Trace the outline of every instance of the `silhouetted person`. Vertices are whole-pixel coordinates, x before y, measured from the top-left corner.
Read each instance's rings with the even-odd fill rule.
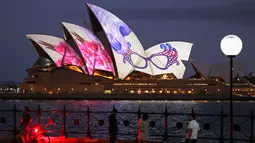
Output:
[[[149,129],[148,118],[148,114],[146,113],[144,113],[142,117],[139,121],[139,130],[138,139],[140,143],[144,143],[149,142],[149,132],[148,127]]]
[[[20,126],[20,133],[21,134],[17,135],[21,137],[23,141],[21,142],[27,143],[29,140],[30,124],[30,123],[32,120],[32,119],[29,113],[28,112],[30,111],[28,107],[24,107],[24,110],[22,116],[22,120]]]
[[[190,139],[189,141],[189,133],[188,129],[186,129],[185,134],[185,143],[189,143]]]
[[[200,129],[199,125],[195,119],[195,115],[193,114],[191,115],[190,116],[190,121],[188,125],[188,137],[189,143],[197,143],[197,139],[198,133]]]
[[[22,119],[21,126],[23,124],[30,123],[31,119],[31,117],[29,113],[27,113],[31,110],[27,107],[24,107],[24,110],[22,115]]]
[[[109,129],[110,143],[115,143],[116,141],[116,136],[118,129],[118,125],[116,117],[117,110],[115,109],[114,108],[110,116],[109,117]]]

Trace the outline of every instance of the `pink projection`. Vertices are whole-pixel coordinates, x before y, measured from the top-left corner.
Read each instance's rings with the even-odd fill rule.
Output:
[[[75,41],[77,44],[79,48],[85,62],[88,70],[89,74],[92,75],[94,71],[95,57],[95,52],[92,46],[91,48],[91,45],[93,45],[88,42],[84,41],[82,42],[76,39],[75,40]]]
[[[101,43],[99,43],[96,41],[84,41],[82,42],[76,39],[75,41],[80,49],[81,53],[83,56],[85,62],[87,66],[88,71],[90,74],[91,75],[93,74],[94,70],[95,69],[107,71],[113,72],[114,74],[114,70],[112,62],[110,57],[107,52],[103,47]]]
[[[76,66],[82,68],[85,73],[86,73],[85,66],[82,61],[82,60],[78,55],[72,48],[71,46],[62,39],[60,38],[46,35],[32,34],[28,35],[27,36],[27,37],[38,44],[50,57],[53,60],[57,67],[61,67],[63,61],[63,64],[67,64]]]
[[[63,62],[64,64],[68,64],[78,66],[83,68],[83,71],[87,71],[84,69],[84,65],[82,61],[72,48],[73,47],[71,47],[65,42],[60,42],[59,44],[55,46],[55,51],[59,53],[60,55],[64,55],[64,59]],[[62,60],[63,59],[59,59],[56,63],[57,66],[61,66]]]
[[[71,35],[76,43],[83,57],[84,61],[86,64],[89,74],[91,75],[94,73],[95,69],[112,72],[114,74],[115,74],[113,64],[111,59],[107,52],[98,38],[90,31],[80,26],[68,23],[65,23],[63,22],[64,27],[68,30]]]

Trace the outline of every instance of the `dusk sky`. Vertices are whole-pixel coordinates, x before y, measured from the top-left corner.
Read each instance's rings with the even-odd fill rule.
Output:
[[[79,25],[84,25],[84,21],[89,22],[84,2],[94,4],[108,10],[127,23],[137,36],[146,49],[161,42],[172,41],[183,41],[190,42],[194,44],[190,58],[204,63],[213,64],[226,61],[227,60],[220,49],[220,41],[225,35],[233,33],[239,36],[243,41],[244,46],[242,52],[235,60],[245,62],[245,71],[255,71],[254,61],[255,61],[254,51],[255,45],[255,0],[85,0],[0,0],[0,12],[1,22],[0,26],[1,36],[1,47],[0,58],[1,62],[0,81],[11,81],[9,80],[22,81],[27,75],[25,69],[31,67],[38,58],[38,54],[30,42],[25,36],[27,34],[45,34],[59,37],[63,37],[60,22],[68,22]]]

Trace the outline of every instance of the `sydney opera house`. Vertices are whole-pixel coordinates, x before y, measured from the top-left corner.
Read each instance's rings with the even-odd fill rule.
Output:
[[[192,48],[192,43],[180,41],[172,41],[161,43],[149,48],[144,48],[132,30],[120,19],[108,11],[95,5],[85,3],[89,15],[92,31],[81,26],[69,23],[63,22],[61,24],[65,38],[60,38],[46,35],[32,34],[26,36],[31,42],[39,54],[39,58],[31,68],[27,69],[28,75],[21,86],[23,93],[47,93],[51,94],[56,93],[103,93],[107,94],[116,93],[128,93],[132,94],[155,93],[175,94],[220,93],[228,92],[229,88],[221,78],[206,78],[193,66],[196,74],[189,78],[183,79],[186,68],[182,61],[188,61]]]

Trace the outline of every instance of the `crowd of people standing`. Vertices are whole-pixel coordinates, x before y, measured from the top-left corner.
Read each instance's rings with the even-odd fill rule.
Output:
[[[22,119],[20,125],[20,131],[16,137],[20,138],[18,139],[16,139],[24,143],[28,143],[29,137],[30,127],[30,123],[32,120],[32,119],[29,113],[29,108],[25,107],[22,115]],[[149,128],[149,117],[147,113],[143,113],[141,117],[138,122],[138,131],[137,142],[140,143],[149,143],[150,141]],[[189,117],[189,121],[185,136],[185,143],[197,143],[198,132],[200,131],[200,128],[198,123],[194,114],[191,114]],[[116,143],[118,128],[118,122],[116,116],[118,111],[115,109],[113,109],[113,110],[109,116],[108,118],[109,120],[109,142],[112,143]]]
[[[138,131],[137,142],[140,143],[148,143],[150,142],[149,127],[149,117],[147,113],[144,113],[138,122]],[[198,123],[194,114],[191,114],[189,118],[188,128],[187,128],[185,136],[185,143],[197,143],[198,132],[200,131],[200,128]],[[118,122],[116,117],[117,111],[115,108],[110,115],[109,118],[109,133],[110,143],[115,143],[116,141],[118,129]]]

